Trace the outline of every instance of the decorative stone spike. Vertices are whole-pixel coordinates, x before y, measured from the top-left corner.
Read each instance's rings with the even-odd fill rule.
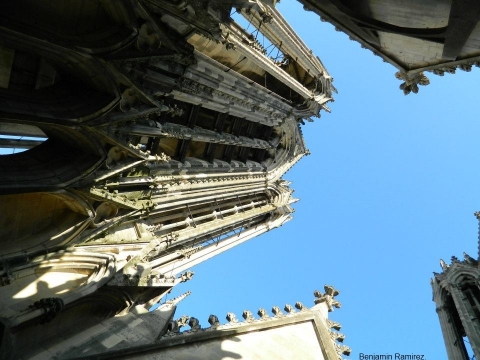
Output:
[[[188,320],[188,325],[189,325],[191,329],[190,331],[195,332],[201,329],[201,327],[198,319],[194,317],[190,317],[189,322]]]
[[[249,322],[253,322],[255,320],[252,313],[248,310],[244,310],[243,315],[242,313],[242,317],[246,320],[245,321]]]
[[[341,329],[341,324],[337,322],[332,321],[328,319],[327,320],[327,324],[329,328],[332,328],[338,331],[339,330]]]
[[[166,303],[174,305],[176,305],[181,301],[191,294],[191,291],[188,291],[172,299],[167,301]]]
[[[269,318],[269,316],[266,310],[262,308],[260,308],[257,313],[258,315],[261,319],[265,319]]]
[[[463,252],[463,256],[466,263],[473,265],[478,265],[478,261],[473,258],[470,256],[465,252]]]
[[[281,310],[278,306],[273,306],[272,308],[272,312],[276,318],[277,317],[283,316],[283,314]]]
[[[440,259],[440,265],[443,271],[447,271],[449,269],[449,265],[442,259]]]
[[[458,263],[460,262],[458,258],[456,256],[452,256],[451,258],[451,262],[452,264],[454,263]]]
[[[210,315],[208,319],[208,323],[213,327],[215,328],[219,326],[220,324],[219,320],[217,316],[212,314],[213,315]]]
[[[286,304],[284,308],[284,309],[288,314],[295,313],[295,311],[294,309],[290,304]]]
[[[340,292],[334,288],[335,287],[328,285],[323,286],[325,290],[325,294],[323,294],[319,291],[318,290],[314,291],[314,295],[316,298],[314,301],[315,304],[318,304],[324,302],[326,303],[329,312],[333,311],[333,307],[340,308],[342,304],[333,297],[338,296]]]
[[[228,320],[230,324],[237,323],[238,321],[235,314],[230,312],[228,313],[227,314],[226,319]]]
[[[307,306],[306,308],[303,303],[299,302],[297,302],[296,301],[295,306],[298,310],[303,311],[307,310]]]
[[[333,340],[336,341],[343,343],[344,339],[345,339],[345,335],[341,333],[337,332],[330,332],[330,335]]]

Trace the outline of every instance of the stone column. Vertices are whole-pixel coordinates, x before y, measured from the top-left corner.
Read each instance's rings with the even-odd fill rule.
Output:
[[[470,303],[465,293],[460,289],[458,285],[451,284],[450,287],[453,299],[461,320],[467,336],[476,358],[480,360],[480,319],[477,319],[474,313]]]
[[[460,335],[458,330],[455,326],[452,319],[452,315],[445,306],[437,307],[436,310],[439,317],[441,327],[447,351],[448,359],[461,360],[469,360],[469,359],[462,336]]]

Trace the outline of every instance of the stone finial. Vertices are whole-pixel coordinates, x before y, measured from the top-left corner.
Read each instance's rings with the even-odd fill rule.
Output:
[[[330,335],[333,340],[336,341],[343,343],[344,339],[345,339],[345,335],[341,333],[337,332],[330,332]]]
[[[260,308],[257,313],[258,315],[261,319],[265,319],[269,318],[269,316],[266,310],[262,308]]]
[[[194,272],[190,271],[186,271],[186,272],[180,275],[180,280],[181,282],[185,282],[192,279],[194,274]]]
[[[426,86],[430,83],[428,78],[421,72],[414,74],[409,74],[402,72],[397,72],[395,75],[396,78],[405,81],[400,85],[400,89],[403,90],[404,94],[407,95],[411,92],[418,93],[418,85]]]
[[[227,312],[226,318],[229,322],[230,324],[235,323],[239,322],[238,321],[235,314],[230,312],[228,314]]]
[[[201,327],[198,319],[194,317],[190,317],[189,322],[188,320],[188,324],[190,327],[192,332],[195,332],[201,329]]]
[[[304,304],[300,302],[296,302],[295,305],[295,306],[298,310],[303,311],[307,310],[307,306],[306,308]]]
[[[340,324],[337,322],[335,322],[329,319],[327,319],[327,324],[329,328],[332,328],[338,331],[339,330],[341,329],[341,324]]]
[[[463,252],[464,261],[469,264],[472,265],[476,265],[474,266],[478,265],[478,261],[473,258],[470,256],[465,252]]]
[[[177,319],[177,321],[180,327],[182,327],[186,325],[187,325],[188,321],[190,318],[189,316],[183,315],[181,318]]]
[[[278,306],[273,306],[272,308],[272,312],[276,318],[277,317],[283,316],[283,314],[281,310]]]
[[[449,265],[442,259],[440,259],[440,265],[443,271],[447,271],[449,269]]]
[[[213,315],[210,315],[208,319],[208,323],[213,327],[215,328],[219,326],[220,324],[219,320],[217,316],[212,314]]]
[[[458,263],[460,262],[458,258],[456,256],[452,256],[451,258],[451,262],[452,264],[454,263]]]
[[[167,327],[169,333],[178,333],[180,332],[180,328],[185,326],[187,324],[190,317],[183,315],[182,317],[176,320],[171,321],[168,325],[168,329]]]
[[[340,292],[334,288],[335,287],[328,285],[323,286],[325,290],[325,294],[322,294],[320,291],[316,290],[313,295],[317,298],[313,301],[317,304],[324,302],[326,303],[329,312],[333,311],[333,307],[340,308],[342,304],[333,297],[338,296]]]
[[[290,304],[286,304],[284,308],[284,309],[288,314],[295,313],[295,311],[294,309]]]
[[[252,313],[248,310],[244,310],[243,315],[242,313],[242,317],[246,320],[245,321],[249,322],[253,322],[255,320]]]

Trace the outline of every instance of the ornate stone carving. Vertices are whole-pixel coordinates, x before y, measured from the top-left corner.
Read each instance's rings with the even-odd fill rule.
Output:
[[[433,70],[433,73],[440,76],[444,76],[445,73],[454,74],[455,74],[456,70],[455,66],[445,66],[447,67],[438,68]]]
[[[262,308],[260,308],[257,313],[260,318],[261,319],[263,320],[269,318],[269,316],[266,310]]]
[[[295,306],[298,310],[303,311],[308,310],[308,308],[304,306],[304,304],[300,302],[296,302],[295,305]]]
[[[337,322],[335,322],[331,320],[327,319],[327,324],[329,328],[332,328],[338,331],[339,330],[341,329],[341,324]]]
[[[407,95],[411,92],[418,93],[418,85],[426,86],[430,83],[428,78],[422,72],[414,74],[408,74],[401,72],[397,72],[395,75],[397,79],[405,81],[400,85],[400,89],[403,90],[404,94]]]
[[[275,317],[279,317],[283,316],[283,312],[281,310],[278,306],[273,306],[272,309],[272,313],[273,313]]]
[[[237,323],[238,321],[235,314],[230,312],[228,314],[227,312],[226,318],[229,322],[231,324]]]
[[[216,328],[216,327],[220,326],[220,324],[219,320],[217,316],[212,314],[213,315],[210,315],[208,319],[208,323],[210,324],[212,328]]]
[[[345,335],[341,333],[337,332],[330,332],[330,335],[331,337],[334,341],[343,342],[345,338]]]
[[[123,113],[124,112],[128,111],[137,107],[139,103],[139,97],[135,90],[131,88],[127,88],[122,94],[120,104],[120,109]]]
[[[464,71],[469,72],[472,70],[472,64],[462,64],[458,65],[458,67],[459,69]]]
[[[339,359],[343,359],[342,358],[341,354],[349,356],[351,352],[351,348],[345,345],[340,345],[336,343],[334,343],[335,348],[338,355],[339,355]]]
[[[285,311],[289,314],[295,313],[295,311],[293,307],[289,304],[286,304],[284,308]]]
[[[184,249],[178,251],[182,256],[186,258],[191,258],[189,257],[203,248],[199,246],[196,247],[191,247]]]
[[[341,307],[341,303],[333,298],[338,295],[339,295],[339,291],[333,288],[333,286],[327,285],[324,286],[325,292],[323,295],[320,291],[316,290],[313,295],[317,298],[313,301],[317,304],[324,302],[326,303],[329,312],[333,311],[333,307],[339,308]]]
[[[160,35],[156,34],[153,28],[148,23],[144,23],[140,28],[138,37],[135,45],[139,50],[144,51],[151,51],[160,48],[161,44]]]
[[[49,322],[55,318],[57,314],[63,310],[64,306],[63,300],[60,298],[56,298],[50,297],[52,298],[44,298],[37,301],[32,305],[29,306],[29,308],[34,309],[43,309],[45,313],[41,316],[40,321],[41,324]]]
[[[168,326],[168,332],[173,334],[177,334],[180,332],[180,328],[186,326],[190,318],[189,316],[183,315],[182,317],[176,320],[171,321]]]
[[[180,275],[180,282],[185,282],[192,279],[194,275],[194,272],[188,271],[186,271],[186,272]]]
[[[242,316],[245,320],[247,322],[253,322],[255,320],[252,313],[248,310],[244,310],[243,314],[242,315]]]
[[[196,332],[201,329],[201,327],[198,319],[194,317],[190,317],[189,322],[188,320],[188,325],[189,325],[191,329],[190,331],[192,332]]]

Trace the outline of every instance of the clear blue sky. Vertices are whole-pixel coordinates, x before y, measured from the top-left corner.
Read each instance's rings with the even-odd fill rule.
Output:
[[[255,314],[259,306],[270,310],[273,305],[282,306],[300,301],[309,306],[313,305],[313,290],[322,290],[325,283],[332,284],[342,292],[338,298],[344,306],[330,314],[331,319],[342,323],[347,345],[353,349],[350,359],[359,359],[358,353],[375,354],[424,354],[427,360],[447,359],[429,282],[433,271],[440,272],[439,259],[449,260],[453,254],[461,258],[463,250],[477,258],[477,222],[472,213],[480,209],[479,170],[478,166],[480,123],[478,119],[480,68],[441,77],[428,73],[431,83],[416,94],[404,96],[394,75],[396,69],[333,28],[330,24],[320,22],[318,16],[304,11],[298,2],[284,0],[278,7],[299,35],[322,61],[332,76],[339,92],[331,106],[332,112],[302,127],[311,155],[301,160],[284,178],[293,182],[294,196],[299,197],[293,221],[194,268],[196,274],[193,280],[177,287],[170,296],[175,296],[189,289],[193,294],[180,304],[177,315],[185,314],[199,318],[201,326],[208,326],[208,316],[215,313],[224,323],[227,312],[234,311],[239,319],[244,309],[249,309]]]

